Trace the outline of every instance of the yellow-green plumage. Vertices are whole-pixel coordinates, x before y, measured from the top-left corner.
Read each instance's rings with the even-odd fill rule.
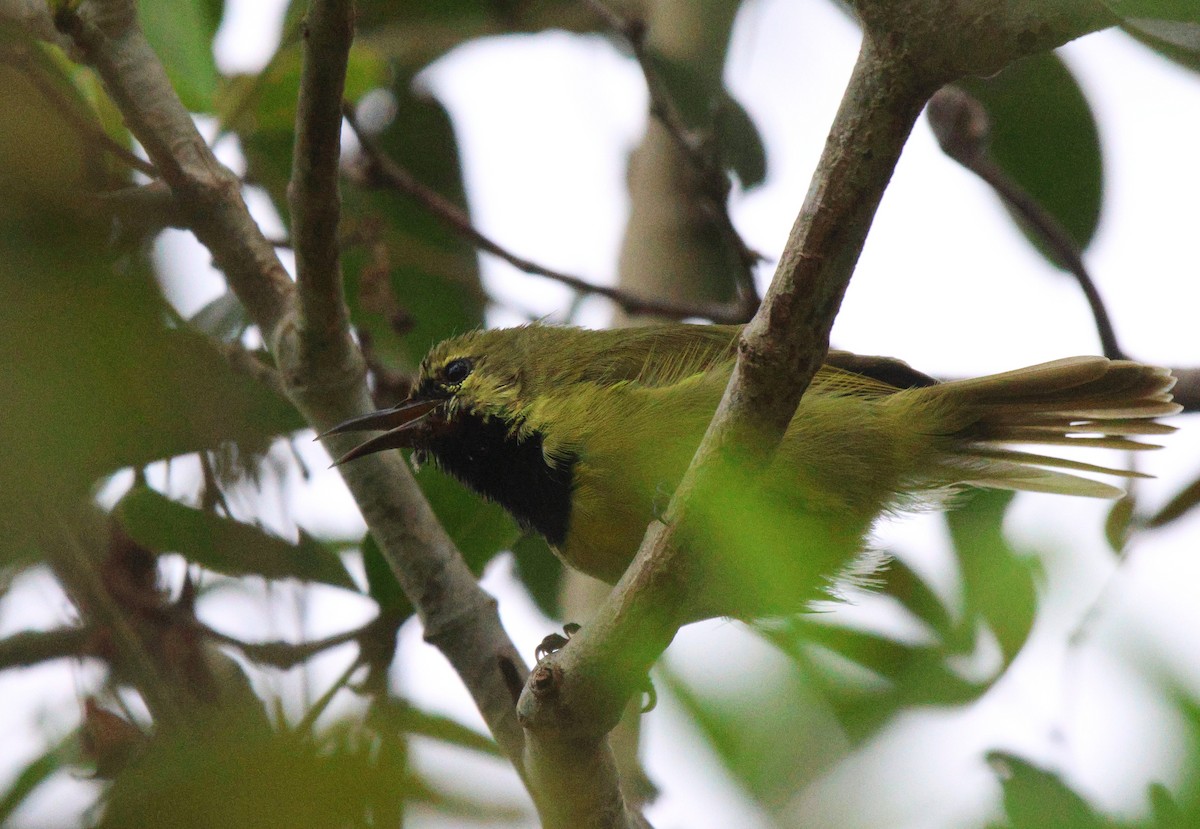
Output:
[[[1174,380],[1166,370],[1096,357],[1078,357],[978,379],[938,383],[897,361],[833,352],[807,392],[760,486],[731,483],[728,499],[709,505],[710,537],[726,560],[704,567],[706,584],[698,590],[697,616],[716,614],[748,616],[783,610],[815,574],[832,575],[860,551],[872,523],[881,513],[933,504],[965,485],[1111,497],[1121,490],[1063,470],[1134,474],[1009,448],[1010,442],[1146,449],[1131,437],[1173,431],[1150,418],[1177,412],[1168,392]],[[665,325],[603,332],[543,326],[469,333],[437,345],[424,360],[415,397],[444,400],[406,443],[429,452],[436,462],[546,535],[567,564],[609,582],[616,582],[638,548],[647,525],[676,487],[717,406],[732,370],[738,327]],[[775,589],[748,599],[732,587],[728,599],[717,582],[741,578],[758,567]]]

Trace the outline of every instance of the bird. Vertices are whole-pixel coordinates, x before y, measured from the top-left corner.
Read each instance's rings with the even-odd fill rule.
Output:
[[[831,350],[803,397],[775,453],[758,475],[736,471],[697,509],[696,548],[686,574],[689,622],[718,615],[748,620],[799,611],[842,576],[868,576],[878,565],[869,536],[880,516],[953,506],[956,494],[970,488],[1034,491],[1104,498],[1120,497],[1122,489],[1085,476],[1091,473],[1143,478],[1142,473],[1044,454],[1021,446],[1040,445],[1138,450],[1159,447],[1136,438],[1175,431],[1154,419],[1181,411],[1169,395],[1175,380],[1168,370],[1125,360],[1083,355],[971,379],[940,381],[898,359]],[[670,323],[603,331],[537,323],[514,328],[474,331],[440,342],[423,358],[410,396],[399,405],[340,423],[326,434],[383,430],[339,458],[338,465],[387,449],[412,449],[417,462],[431,462],[484,498],[501,505],[527,530],[539,533],[566,565],[614,585],[684,474],[724,393],[735,363],[741,326]]]

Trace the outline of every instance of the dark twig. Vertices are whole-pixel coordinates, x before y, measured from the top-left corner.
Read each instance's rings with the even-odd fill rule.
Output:
[[[88,655],[93,632],[89,627],[67,627],[46,631],[21,631],[0,640],[0,670],[18,667],[25,667],[60,658],[78,658]]]
[[[251,378],[260,384],[283,397],[287,396],[283,381],[278,370],[266,363],[253,352],[237,342],[216,344],[232,369]]]
[[[1178,381],[1172,390],[1173,401],[1182,406],[1185,413],[1200,412],[1200,368],[1190,367],[1188,368],[1173,368],[1172,372]]]
[[[287,195],[292,216],[291,237],[296,258],[297,282],[301,318],[299,325],[303,361],[315,353],[331,349],[344,350],[353,346],[342,334],[348,326],[348,311],[342,295],[342,275],[338,235],[341,203],[338,190],[340,153],[341,107],[349,51],[354,36],[354,0],[312,0],[302,29],[303,59],[297,107],[292,173]],[[339,365],[347,362],[343,356],[332,361]]]
[[[526,273],[552,279],[573,289],[608,298],[629,314],[651,314],[677,319],[702,318],[721,323],[743,323],[750,315],[746,309],[719,303],[678,303],[641,297],[617,288],[596,285],[576,276],[547,268],[510,252],[475,228],[464,211],[437,192],[417,180],[411,173],[385,154],[371,136],[362,129],[350,105],[343,106],[343,114],[360,143],[367,166],[365,178],[368,183],[377,182],[410,196],[453,231],[480,249],[495,256]]]
[[[1009,207],[1024,219],[1028,226],[1046,246],[1055,262],[1073,275],[1081,287],[1093,315],[1104,355],[1110,359],[1125,359],[1125,354],[1118,344],[1114,328],[1100,294],[1083,261],[1080,247],[1058,220],[1003,170],[989,155],[990,122],[986,111],[979,101],[959,87],[951,85],[943,88],[932,97],[927,108],[927,117],[941,148],[947,155],[988,184]]]
[[[211,456],[207,450],[201,450],[198,454],[201,465],[203,480],[203,488],[201,492],[202,508],[207,511],[215,512],[218,506],[226,517],[232,517],[232,512],[217,479]]]
[[[292,731],[301,734],[308,733],[339,691],[346,687],[353,675],[363,664],[360,657],[356,657],[326,691],[322,696],[315,701],[296,725]]]
[[[646,43],[646,26],[641,20],[623,17],[600,0],[583,0],[609,27],[627,41],[644,77],[649,99],[649,111],[663,126],[698,177],[701,195],[708,201],[719,230],[735,254],[739,266],[735,272],[740,298],[742,321],[746,321],[757,310],[760,300],[754,276],[754,268],[765,258],[747,245],[734,225],[729,210],[730,179],[719,159],[711,135],[705,137],[689,127],[673,99]]]
[[[295,643],[280,640],[260,643],[248,643],[199,623],[199,628],[204,635],[218,642],[235,648],[251,661],[285,670],[291,669],[319,653],[348,643],[357,642],[373,635],[380,627],[381,622],[378,618],[360,627],[317,640]]]

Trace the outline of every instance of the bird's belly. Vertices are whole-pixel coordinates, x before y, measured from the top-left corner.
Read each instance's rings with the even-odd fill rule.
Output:
[[[617,582],[636,553],[652,516],[646,505],[636,505],[625,497],[605,497],[585,479],[577,483],[565,542],[555,547],[555,551],[569,566],[610,584]]]

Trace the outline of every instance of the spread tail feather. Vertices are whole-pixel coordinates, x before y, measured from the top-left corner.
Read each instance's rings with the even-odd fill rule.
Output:
[[[1075,357],[981,378],[950,382],[918,391],[944,404],[955,445],[945,463],[962,482],[975,486],[1101,497],[1120,497],[1121,489],[1064,471],[1111,474],[1126,477],[1147,477],[1142,473],[1013,449],[1010,444],[1029,444],[1142,450],[1160,447],[1134,438],[1172,433],[1175,428],[1152,419],[1180,412],[1181,407],[1171,401],[1170,390],[1176,381],[1168,370],[1128,361],[1093,357]]]

